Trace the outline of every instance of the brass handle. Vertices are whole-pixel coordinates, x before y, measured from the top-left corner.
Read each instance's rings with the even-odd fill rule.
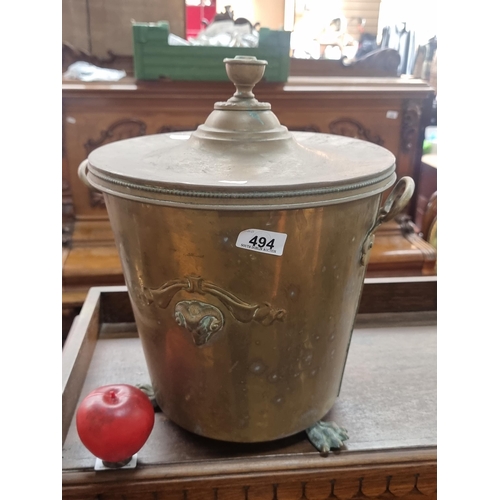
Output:
[[[402,177],[397,183],[389,195],[384,205],[380,210],[377,220],[378,222],[377,226],[384,222],[391,220],[403,210],[410,200],[414,191],[415,184],[412,178],[408,177]]]
[[[87,177],[88,167],[88,160],[86,159],[82,161],[78,168],[78,175],[81,181],[91,190],[99,192],[93,185],[91,185]]]
[[[403,210],[413,195],[415,184],[412,178],[408,177],[402,177],[397,183],[389,195],[384,204],[379,210],[376,221],[368,232],[366,237],[362,246],[360,261],[363,266],[367,264],[367,260],[368,254],[373,245],[375,230],[383,223],[391,220]]]

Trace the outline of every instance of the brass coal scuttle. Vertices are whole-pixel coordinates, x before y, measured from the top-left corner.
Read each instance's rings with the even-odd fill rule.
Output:
[[[364,141],[326,134],[290,132],[280,124],[268,103],[257,102],[251,90],[262,77],[267,63],[245,55],[224,61],[229,77],[238,90],[227,102],[216,103],[213,112],[196,131],[153,135],[115,142],[96,149],[80,167],[80,176],[88,186],[103,192],[122,265],[156,400],[165,415],[183,428],[206,437],[235,442],[257,442],[273,440],[307,430],[311,438],[322,443],[329,436],[329,446],[339,446],[347,436],[339,426],[319,422],[332,407],[339,392],[374,232],[380,223],[395,216],[411,198],[414,185],[410,178],[401,178],[381,208],[382,194],[396,181],[395,158],[387,149]]]

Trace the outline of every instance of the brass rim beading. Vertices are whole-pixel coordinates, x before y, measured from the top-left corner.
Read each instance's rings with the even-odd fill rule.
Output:
[[[284,191],[270,191],[234,192],[206,191],[185,190],[140,184],[119,180],[101,173],[90,171],[92,175],[104,181],[131,189],[136,189],[140,191],[176,196],[196,197],[205,198],[238,199],[281,198],[299,197],[339,193],[369,187],[390,178],[394,175],[393,171],[361,182],[347,185]],[[373,194],[372,191],[365,196]],[[116,192],[117,196],[122,193]]]

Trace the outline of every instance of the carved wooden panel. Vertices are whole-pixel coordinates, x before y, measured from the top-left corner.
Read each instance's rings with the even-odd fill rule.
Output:
[[[105,144],[129,138],[145,135],[146,133],[146,122],[137,119],[131,118],[116,121],[105,130],[101,132],[100,136],[96,139],[89,139],[84,145],[85,148],[88,154],[95,149]]]
[[[103,494],[87,497],[95,500],[114,499],[127,500],[146,499],[165,500],[328,500],[356,500],[360,499],[383,500],[437,500],[437,476],[435,472],[427,472],[421,473],[405,473],[390,475],[376,475],[372,472],[360,477],[353,476],[348,474],[344,477],[337,473],[337,477],[333,479],[313,479],[306,481],[274,481],[270,483],[258,483],[249,485],[241,484],[230,486],[189,488],[178,490],[164,489],[160,487],[153,491],[146,491],[142,490],[138,497],[136,493],[124,491],[116,494]],[[63,494],[64,499],[77,498]]]
[[[401,147],[402,151],[407,152],[411,151],[412,147],[416,146],[420,129],[420,124],[422,112],[422,107],[420,103],[411,100],[405,102],[402,126],[401,141]]]
[[[68,163],[63,150],[62,167],[62,218],[63,222],[68,222],[73,220],[74,212],[72,196],[70,181],[69,176]]]
[[[331,122],[328,126],[330,133],[338,135],[345,136],[368,141],[382,146],[384,143],[383,139],[378,135],[373,133],[362,125],[359,121],[349,118],[343,118]]]

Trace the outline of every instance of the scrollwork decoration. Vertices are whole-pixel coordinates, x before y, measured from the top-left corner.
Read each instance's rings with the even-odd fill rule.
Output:
[[[85,148],[88,154],[102,145],[125,139],[146,135],[146,123],[137,119],[128,119],[119,120],[110,125],[106,130],[102,131],[100,137],[97,139],[89,139],[84,145]]]
[[[382,145],[385,143],[380,136],[373,134],[359,122],[353,119],[347,118],[343,118],[338,120],[333,121],[328,125],[330,133],[334,134],[368,141],[378,145]]]
[[[142,299],[144,304],[149,306],[153,304],[163,309],[167,308],[174,296],[180,291],[184,291],[190,293],[197,293],[201,295],[210,295],[216,297],[229,311],[236,320],[243,323],[247,323],[254,321],[266,326],[270,325],[275,321],[283,321],[286,314],[285,309],[275,309],[268,302],[260,303],[248,303],[223,289],[215,284],[205,280],[198,276],[187,276],[183,279],[177,279],[169,281],[157,288],[142,287]]]
[[[406,104],[402,120],[401,147],[404,152],[408,152],[411,151],[412,147],[417,144],[417,139],[422,112],[421,105],[412,101],[408,101]]]

